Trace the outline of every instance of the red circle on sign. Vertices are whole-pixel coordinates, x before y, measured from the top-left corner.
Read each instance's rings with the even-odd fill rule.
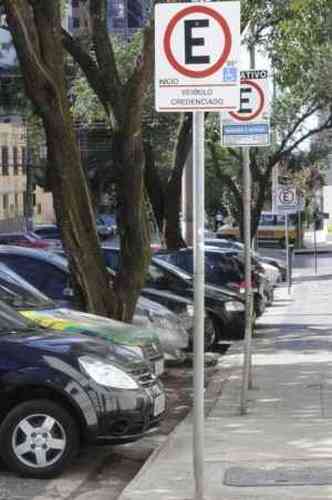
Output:
[[[245,117],[242,116],[236,112],[230,112],[229,114],[234,118],[240,121],[249,121],[257,117],[261,112],[264,106],[264,94],[261,88],[257,83],[250,80],[241,80],[241,85],[244,84],[254,87],[257,91],[259,95],[260,100],[260,104],[257,110],[249,116]]]
[[[216,72],[225,64],[230,52],[232,44],[232,36],[227,23],[223,16],[209,7],[201,6],[192,6],[184,9],[177,13],[171,20],[167,27],[164,38],[164,50],[169,63],[180,73],[186,76],[200,78],[209,76]],[[180,64],[174,57],[171,47],[171,36],[176,25],[183,17],[193,13],[202,13],[213,17],[221,27],[225,37],[225,47],[219,59],[211,67],[204,70],[198,71],[191,70]]]

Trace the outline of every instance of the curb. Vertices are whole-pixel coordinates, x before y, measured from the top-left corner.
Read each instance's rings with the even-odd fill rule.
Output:
[[[234,368],[223,367],[222,363],[215,374],[211,378],[205,390],[205,418],[208,417],[215,406],[222,392],[224,386],[228,381]],[[141,477],[146,471],[155,461],[165,448],[169,446],[170,442],[173,438],[173,436],[186,419],[192,419],[193,411],[192,409],[185,418],[180,422],[176,426],[168,435],[166,439],[159,447],[155,449],[135,476],[127,485],[118,498],[118,500],[130,500],[129,494]],[[221,371],[226,375],[221,380]],[[220,360],[227,358],[227,354]],[[229,350],[231,352],[232,345]]]
[[[322,249],[323,248],[318,248],[316,252],[315,251],[314,249],[302,249],[294,250],[294,254],[297,255],[316,254],[314,253],[321,254],[331,254],[332,252],[332,248]]]

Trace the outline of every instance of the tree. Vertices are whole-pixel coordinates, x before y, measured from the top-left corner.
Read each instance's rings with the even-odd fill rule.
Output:
[[[252,180],[252,223],[251,234],[255,236],[261,213],[271,190],[271,175],[273,167],[278,164],[289,165],[293,169],[307,166],[307,163],[299,153],[302,145],[311,138],[325,130],[332,129],[332,113],[328,113],[320,123],[308,126],[308,119],[313,118],[319,110],[324,109],[326,101],[315,96],[304,106],[301,99],[293,95],[288,91],[275,102],[278,111],[275,115],[274,124],[278,131],[278,143],[271,148],[250,148],[250,168]],[[216,180],[228,187],[228,203],[231,210],[240,227],[241,239],[243,238],[242,173],[242,167],[243,159],[241,150],[220,147],[219,126],[210,125],[208,145],[210,167],[214,171]],[[307,155],[311,160],[318,159],[326,155],[327,151],[323,149]]]
[[[3,0],[3,5],[6,13],[8,26],[12,36],[24,81],[26,93],[33,105],[37,114],[41,117],[45,130],[48,150],[49,176],[53,194],[56,215],[74,279],[74,285],[78,299],[87,310],[106,315],[113,313],[114,293],[109,286],[109,281],[99,246],[91,202],[76,143],[65,83],[64,56],[61,27],[60,5],[59,1],[23,0]]]
[[[250,148],[250,165],[253,189],[252,203],[252,234],[255,234],[262,209],[270,191],[271,172],[274,165],[294,163],[294,158],[299,158],[299,152],[309,140],[332,128],[331,86],[332,64],[332,49],[330,29],[332,16],[332,4],[327,0],[286,0],[282,2],[265,1],[252,3],[251,25],[253,29],[247,33],[247,43],[263,50],[271,58],[274,80],[278,94],[273,103],[272,124],[275,139],[271,148]],[[242,160],[241,151],[234,149],[222,150],[219,145],[219,131],[212,125],[209,143],[209,158],[216,176],[229,187],[228,200],[241,229],[243,216],[242,203]]]
[[[144,30],[141,51],[132,68],[129,76],[124,78],[119,71],[120,64],[116,57],[113,43],[108,33],[107,20],[107,0],[90,0],[89,11],[91,34],[91,44],[87,47],[86,43],[74,38],[67,32],[63,30],[63,45],[82,70],[104,109],[112,129],[112,160],[117,180],[116,185],[118,205],[117,215],[120,234],[121,254],[121,266],[114,284],[117,299],[116,308],[116,317],[125,320],[132,319],[139,292],[145,282],[145,273],[150,257],[150,239],[145,208],[144,187],[144,176],[145,156],[142,132],[142,124],[145,96],[153,75],[153,59],[154,37],[153,24],[148,24]]]

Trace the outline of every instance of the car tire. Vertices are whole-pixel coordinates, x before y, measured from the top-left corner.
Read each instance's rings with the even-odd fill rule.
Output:
[[[11,410],[3,421],[0,428],[0,454],[2,459],[11,470],[26,477],[45,479],[57,476],[72,460],[77,453],[79,446],[79,434],[78,425],[68,411],[58,404],[45,399],[39,399],[20,403]]]
[[[209,351],[213,349],[215,346],[217,342],[217,328],[216,321],[211,315],[207,315],[205,318],[204,323],[204,347],[205,351]]]

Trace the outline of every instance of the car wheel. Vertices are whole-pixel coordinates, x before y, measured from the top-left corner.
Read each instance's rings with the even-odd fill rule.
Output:
[[[216,324],[214,318],[209,315],[207,315],[204,322],[204,343],[205,351],[208,351],[212,349],[215,345],[217,341],[217,337]]]
[[[62,406],[47,400],[34,400],[18,404],[7,415],[0,428],[0,453],[3,460],[13,471],[27,477],[42,478],[48,478],[58,475],[73,458],[77,452],[79,444],[79,431],[75,421],[69,413]]]

